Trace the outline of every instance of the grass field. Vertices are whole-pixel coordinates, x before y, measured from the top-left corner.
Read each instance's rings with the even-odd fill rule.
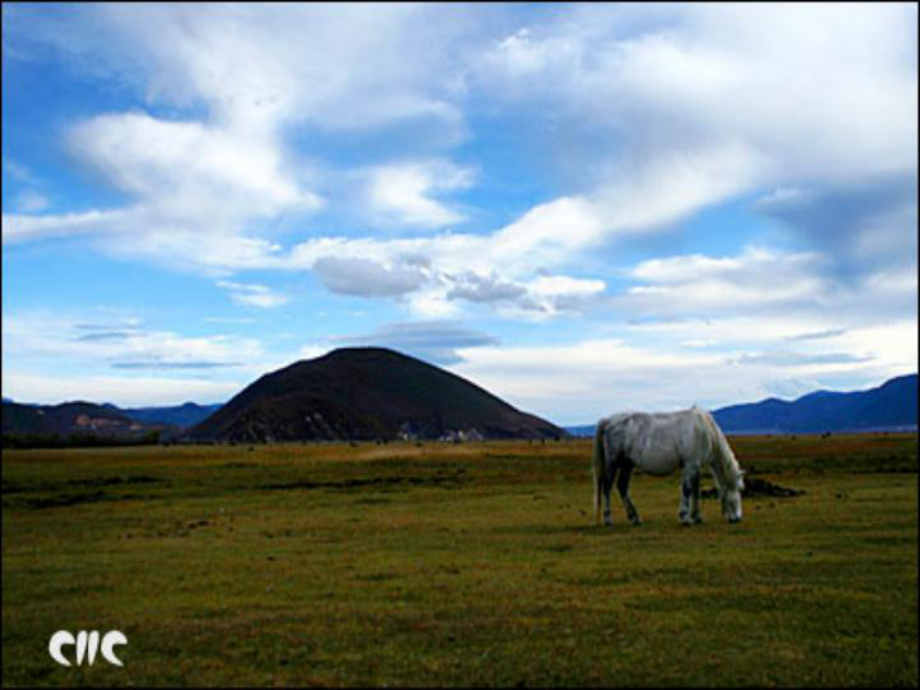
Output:
[[[387,685],[918,686],[918,502],[916,434],[855,436],[743,437],[729,439],[748,473],[806,493],[795,498],[746,498],[742,524],[726,524],[714,499],[702,502],[704,524],[686,529],[677,521],[678,479],[635,475],[631,492],[646,524],[630,527],[616,498],[613,528],[593,526],[589,441],[526,443],[183,447],[3,452],[2,685],[260,685]],[[119,648],[123,669],[98,659],[93,666],[62,668],[48,656],[47,641],[56,630],[123,630],[129,644]]]

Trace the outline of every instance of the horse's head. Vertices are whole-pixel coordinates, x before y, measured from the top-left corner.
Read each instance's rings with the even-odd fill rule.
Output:
[[[727,487],[723,492],[721,498],[723,517],[731,523],[740,522],[742,519],[742,500],[741,493],[744,489],[743,472],[739,472],[737,479],[733,486]]]

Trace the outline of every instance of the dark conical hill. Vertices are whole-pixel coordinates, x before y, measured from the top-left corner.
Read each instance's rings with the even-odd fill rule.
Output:
[[[476,438],[554,438],[568,435],[563,430],[535,416],[521,412],[469,381],[425,362],[384,348],[341,348],[316,359],[301,361],[262,377],[245,389],[215,413],[188,432],[190,439],[250,442],[302,440],[387,439],[403,437],[434,439],[461,432]]]

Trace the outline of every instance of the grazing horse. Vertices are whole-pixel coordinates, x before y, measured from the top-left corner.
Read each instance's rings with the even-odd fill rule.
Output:
[[[641,519],[629,496],[629,484],[633,469],[637,467],[650,475],[665,476],[680,468],[682,472],[679,519],[685,525],[701,522],[699,509],[700,475],[702,467],[709,466],[721,498],[722,514],[730,523],[742,520],[741,493],[744,487],[742,471],[724,435],[709,412],[695,406],[691,409],[670,413],[621,413],[600,420],[596,426],[594,449],[595,518],[599,522],[602,496],[604,503],[604,523],[611,524],[610,492],[615,481],[628,518],[635,525],[641,524]]]

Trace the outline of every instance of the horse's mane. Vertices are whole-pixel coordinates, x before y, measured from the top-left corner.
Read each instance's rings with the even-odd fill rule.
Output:
[[[729,484],[739,490],[743,489],[743,472],[724,434],[715,421],[710,412],[694,405],[694,409],[702,419],[713,439],[717,456],[721,460],[719,469],[727,474],[726,478]]]

